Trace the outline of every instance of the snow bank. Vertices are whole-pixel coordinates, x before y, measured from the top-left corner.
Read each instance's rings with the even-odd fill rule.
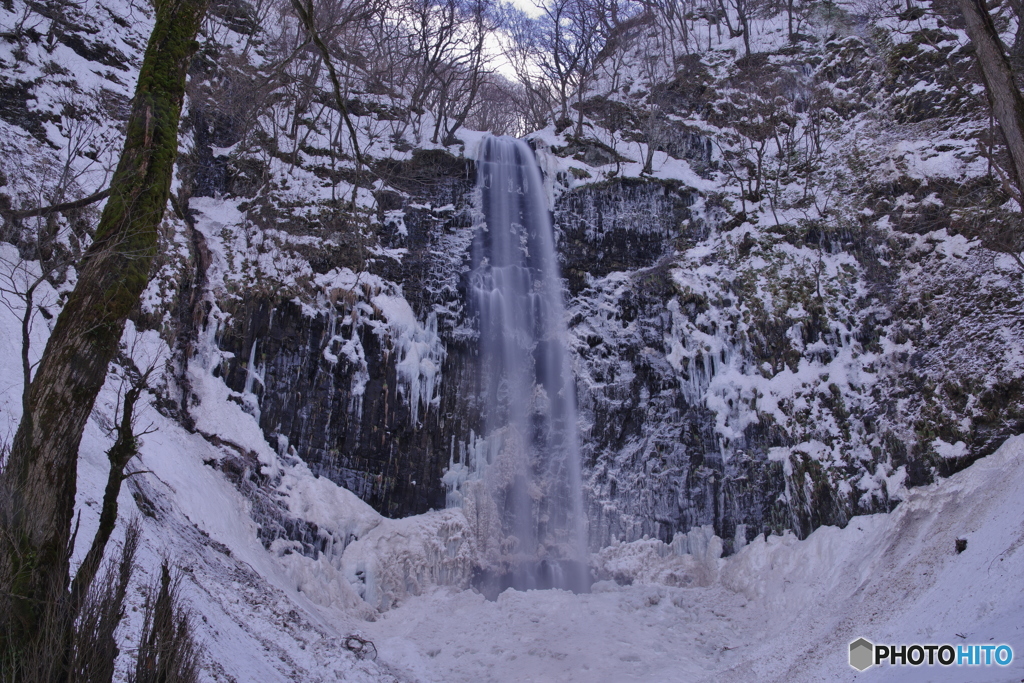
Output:
[[[911,490],[894,512],[853,518],[847,528],[821,527],[802,542],[791,534],[757,538],[734,555],[720,560],[720,541],[702,528],[677,536],[672,545],[651,539],[615,544],[595,556],[594,567],[628,586],[604,579],[594,585],[592,594],[574,595],[561,591],[505,591],[494,603],[471,591],[435,590],[406,600],[367,628],[385,659],[411,678],[424,681],[518,681],[522,680],[691,682],[716,681],[935,681],[1017,681],[1024,678],[1024,657],[1007,667],[877,667],[859,675],[846,663],[849,643],[862,636],[875,643],[1006,643],[1024,653],[1024,598],[1019,585],[1024,565],[1024,436],[1009,439],[998,451],[945,481]],[[694,576],[702,561],[717,568],[718,578],[704,577],[702,586]],[[954,549],[957,538],[968,541],[962,554]]]
[[[284,474],[278,488],[285,494],[284,502],[295,517],[314,523],[320,528],[328,531],[336,538],[345,539],[346,546],[352,541],[363,537],[384,520],[382,516],[353,493],[339,486],[327,478],[314,476],[305,463],[299,461]],[[340,556],[344,548],[335,549]]]
[[[1017,652],[1024,652],[1024,597],[1018,585],[1024,570],[1024,435],[1007,440],[998,451],[946,480],[909,491],[906,500],[891,513],[854,518],[846,528],[822,527],[800,542],[790,535],[756,540],[728,561],[722,572],[722,584],[766,604],[777,622],[793,622],[792,630],[818,653],[805,661],[797,660],[790,671],[794,680],[829,680],[846,665],[844,646],[858,637],[884,643],[1007,643]],[[1000,670],[958,667],[956,671],[928,669],[882,669],[882,680],[1010,681],[1024,678],[1024,658],[1015,658],[1013,666]],[[957,538],[968,542],[962,554],[956,550]]]

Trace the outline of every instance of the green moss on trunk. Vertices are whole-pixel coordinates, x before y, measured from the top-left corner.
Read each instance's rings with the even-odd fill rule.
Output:
[[[145,288],[157,246],[157,230],[167,202],[177,148],[178,128],[188,66],[197,45],[195,40],[208,0],[157,0],[155,26],[147,47],[128,123],[125,144],[94,242],[82,261],[78,283],[57,320],[29,392],[27,410],[15,436],[6,468],[0,475],[0,664],[7,670],[22,667],[34,648],[39,648],[41,626],[49,620],[47,610],[60,610],[67,603],[68,549],[76,486],[76,460],[82,432],[111,360],[115,356],[126,319]]]

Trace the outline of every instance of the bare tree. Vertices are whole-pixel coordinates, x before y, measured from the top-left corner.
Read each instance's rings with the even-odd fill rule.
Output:
[[[506,5],[501,9],[499,22],[502,29],[498,35],[504,56],[513,70],[519,88],[514,93],[524,120],[524,129],[539,129],[547,125],[555,116],[558,104],[554,89],[538,67],[543,51],[543,39],[540,23],[532,19],[520,10],[510,5]]]
[[[199,679],[199,649],[195,641],[189,612],[181,607],[179,594],[181,578],[180,574],[173,576],[166,562],[161,565],[161,576],[158,584],[151,589],[144,615],[144,622],[134,670],[129,676],[128,683],[196,683]]]
[[[653,23],[662,37],[662,43],[667,50],[667,56],[673,60],[677,57],[676,46],[678,42],[682,42],[684,53],[689,53],[691,48],[691,24],[693,8],[690,0],[641,0],[646,12],[657,19]]]
[[[488,58],[484,49],[486,39],[494,28],[489,12],[488,0],[474,0],[466,9],[463,21],[463,43],[459,53],[454,54],[439,76],[437,94],[439,103],[435,110],[435,128],[432,140],[436,144],[440,139],[445,146],[455,143],[454,134],[465,122],[474,106],[482,84],[488,73]]]
[[[731,37],[742,37],[744,42],[745,54],[747,56],[751,55],[750,42],[750,38],[749,9],[748,0],[729,0],[729,4],[736,12],[738,25],[734,28],[730,19],[730,6],[726,5],[726,0],[718,0],[722,18],[725,22]]]
[[[47,308],[55,304],[55,299],[39,303],[36,298],[36,291],[47,282],[50,272],[37,270],[34,263],[20,257],[13,260],[2,258],[0,262],[3,272],[0,276],[0,303],[16,317],[20,318],[21,336],[22,391],[22,411],[28,410],[30,405],[29,392],[33,371],[37,363],[31,362],[31,345],[32,329],[41,314],[52,317]]]
[[[606,24],[598,11],[598,6],[590,0],[554,0],[544,7],[544,13],[541,19],[541,37],[543,50],[539,62],[540,69],[554,86],[560,109],[558,128],[566,128],[571,122],[569,111],[571,101],[575,97],[578,110],[575,134],[582,135],[583,113],[580,105],[595,74],[599,55],[604,44],[604,29]]]
[[[487,74],[482,81],[479,94],[465,124],[475,130],[489,131],[497,135],[522,135],[529,132],[530,125],[525,114],[528,98],[522,85],[508,80],[498,74]]]
[[[120,414],[113,429],[114,443],[106,453],[109,463],[108,478],[102,501],[98,528],[84,559],[79,567],[71,584],[70,597],[72,614],[78,614],[96,575],[117,520],[118,500],[122,484],[132,473],[125,473],[127,465],[138,453],[141,436],[151,433],[151,429],[138,430],[137,422],[138,418],[137,403],[148,386],[148,381],[155,368],[153,364],[140,371],[129,356],[123,355],[120,364],[125,373],[118,399],[119,405],[115,412]]]
[[[349,111],[345,96],[345,90],[335,68],[330,47],[322,34],[316,11],[311,0],[292,0],[292,6],[307,32],[311,41],[319,51],[329,75],[337,108],[342,117],[350,137],[350,141],[355,159],[357,173],[363,169],[364,161],[360,147],[359,136]],[[332,16],[329,25],[332,33],[336,34],[340,27],[361,22],[365,18],[372,15],[372,10],[357,3],[353,3],[348,11],[339,16]],[[352,204],[354,208],[358,183],[353,192]]]
[[[439,80],[445,67],[459,47],[460,9],[457,0],[443,0],[439,3],[432,0],[409,0],[401,6],[404,23],[408,31],[405,40],[403,56],[408,66],[409,79],[404,86],[413,120],[414,135],[418,141],[422,135],[420,128],[430,96],[442,85]]]

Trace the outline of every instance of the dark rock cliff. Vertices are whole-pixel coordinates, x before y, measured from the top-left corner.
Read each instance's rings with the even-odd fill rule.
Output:
[[[368,269],[391,282],[401,282],[400,295],[421,323],[433,317],[441,356],[434,396],[414,398],[399,367],[408,360],[385,313],[375,303],[371,285],[333,292],[314,312],[293,301],[260,296],[247,299],[233,314],[232,323],[218,336],[219,347],[233,355],[219,371],[231,389],[242,393],[247,387],[258,396],[260,424],[270,442],[299,455],[315,474],[325,476],[354,492],[387,516],[403,516],[445,507],[445,493],[440,480],[457,443],[465,442],[471,429],[479,430],[476,388],[475,342],[465,328],[461,278],[470,258],[467,249],[472,236],[471,197],[475,175],[472,163],[428,152],[387,170],[407,195],[389,198],[402,213],[401,229],[396,222],[385,222],[379,238],[388,248],[405,250],[398,258],[377,258]],[[323,273],[345,263],[342,249],[337,262],[328,249],[313,265]],[[259,369],[260,380],[250,380],[249,357]],[[346,354],[342,348],[347,345],[358,352]]]

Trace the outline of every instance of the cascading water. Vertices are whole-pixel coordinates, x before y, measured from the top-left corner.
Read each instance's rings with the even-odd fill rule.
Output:
[[[489,137],[483,141],[477,173],[483,220],[475,242],[469,292],[479,321],[482,402],[486,433],[471,451],[468,481],[462,480],[458,497],[483,538],[490,590],[545,588],[588,590],[586,519],[583,506],[574,382],[566,342],[565,315],[550,215],[539,167],[527,142],[507,137]]]

